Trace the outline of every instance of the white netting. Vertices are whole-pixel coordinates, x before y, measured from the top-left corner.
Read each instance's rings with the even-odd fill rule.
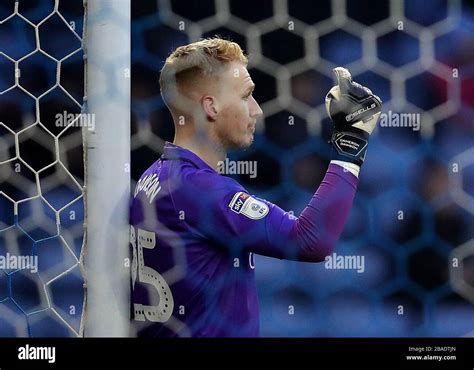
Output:
[[[0,273],[0,336],[82,336],[82,321],[85,298],[83,286],[84,196],[81,115],[83,92],[83,67],[82,30],[84,11],[82,0],[68,1],[54,0],[35,3],[25,1],[7,2],[1,5],[2,13],[11,13],[0,21],[0,59],[2,71],[10,77],[4,77],[0,90],[0,253],[5,263]]]

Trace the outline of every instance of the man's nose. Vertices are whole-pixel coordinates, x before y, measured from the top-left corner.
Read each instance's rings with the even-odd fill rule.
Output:
[[[263,113],[263,112],[259,105],[256,101],[254,97],[252,95],[251,100],[251,107],[250,111],[251,113],[251,117],[255,117],[255,118],[262,115]]]

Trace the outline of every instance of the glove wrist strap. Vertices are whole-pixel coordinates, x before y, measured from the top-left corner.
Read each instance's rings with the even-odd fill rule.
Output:
[[[357,165],[361,166],[365,159],[368,143],[369,134],[361,130],[357,130],[361,132],[348,131],[336,132],[332,135],[331,141],[333,148],[331,156],[331,160],[339,160],[357,164]]]

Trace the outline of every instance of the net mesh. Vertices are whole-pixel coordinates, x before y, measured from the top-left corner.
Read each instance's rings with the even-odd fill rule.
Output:
[[[82,336],[82,321],[85,298],[84,291],[83,249],[84,235],[84,171],[82,139],[82,118],[81,114],[84,86],[82,36],[84,9],[82,0],[66,1],[39,1],[2,1],[0,8],[0,62],[2,73],[0,85],[0,252],[2,266],[0,273],[0,336]]]

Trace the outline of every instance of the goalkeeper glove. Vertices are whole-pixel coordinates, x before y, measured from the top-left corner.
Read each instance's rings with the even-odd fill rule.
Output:
[[[338,85],[333,87],[326,96],[325,102],[327,112],[334,124],[333,134],[331,140],[334,150],[333,149],[332,159],[354,163],[360,166],[364,161],[368,143],[368,139],[375,127],[381,112],[382,103],[379,97],[373,94],[371,90],[353,81],[350,73],[346,68],[338,67],[333,70],[337,77]]]

